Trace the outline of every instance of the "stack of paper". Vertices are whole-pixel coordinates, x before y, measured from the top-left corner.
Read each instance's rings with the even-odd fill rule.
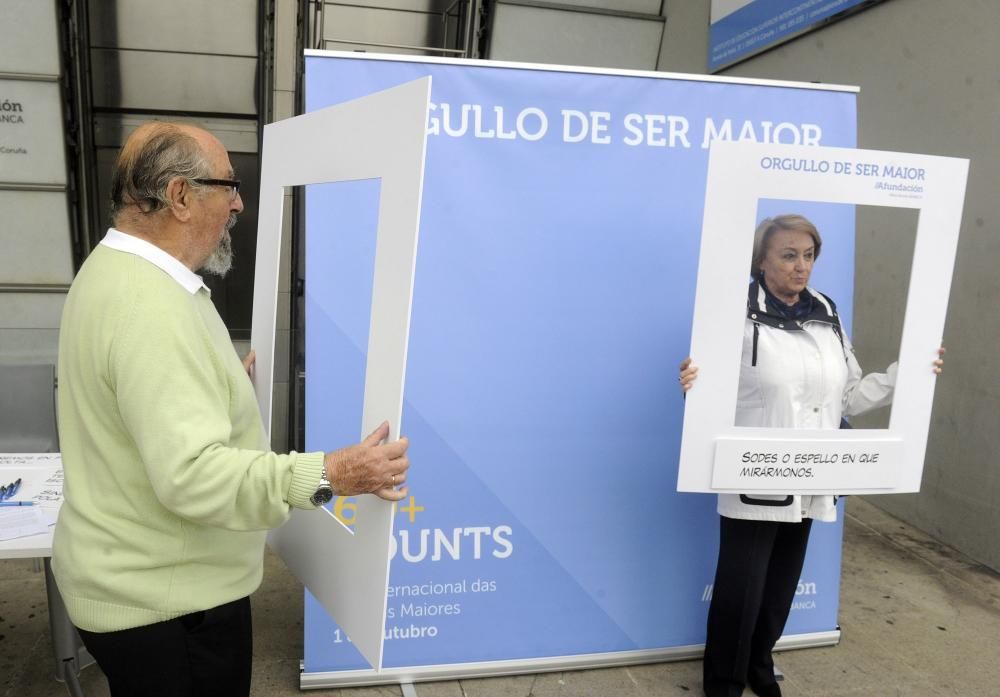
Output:
[[[0,507],[0,541],[44,533],[55,523],[62,500],[62,487],[63,481],[61,456],[57,453],[0,453],[0,485],[22,480],[12,501],[22,502],[27,505]]]

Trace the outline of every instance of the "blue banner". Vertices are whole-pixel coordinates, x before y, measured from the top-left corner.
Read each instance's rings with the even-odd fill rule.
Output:
[[[709,71],[713,72],[781,43],[816,26],[838,15],[872,4],[872,0],[749,0],[738,9],[712,22],[710,28],[708,65]]]
[[[411,440],[410,498],[397,507],[386,626],[385,667],[437,666],[701,645],[717,552],[718,523],[714,496],[675,492],[683,402],[677,386],[677,365],[688,352],[709,144],[717,138],[855,146],[855,95],[848,92],[493,66],[310,55],[305,63],[308,112],[431,74],[433,85],[402,427]],[[306,210],[306,448],[332,449],[358,439],[379,190],[378,180],[308,187]],[[836,629],[841,526],[816,524],[787,633],[821,632]],[[853,208],[804,202],[761,201],[761,213],[796,212],[819,218],[822,231],[845,230],[844,242],[824,247],[822,287],[849,316],[853,284]],[[369,668],[345,635],[307,592],[305,612],[305,672],[328,672]],[[333,510],[350,524],[353,501],[338,498]]]

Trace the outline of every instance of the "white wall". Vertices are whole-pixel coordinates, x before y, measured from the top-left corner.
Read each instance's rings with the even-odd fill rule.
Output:
[[[56,3],[52,0],[7,0],[0,4],[0,90],[6,110],[5,115],[18,117],[0,124],[0,187],[0,364],[56,363],[59,321],[66,291],[73,275],[69,212],[66,190],[67,174],[59,77],[60,70]]]

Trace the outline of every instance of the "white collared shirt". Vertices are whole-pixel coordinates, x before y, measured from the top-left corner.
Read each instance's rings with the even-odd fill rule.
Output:
[[[101,244],[116,250],[136,255],[148,261],[165,272],[186,290],[193,295],[202,287],[210,294],[210,290],[204,283],[203,278],[189,269],[182,262],[154,244],[135,236],[110,227]]]

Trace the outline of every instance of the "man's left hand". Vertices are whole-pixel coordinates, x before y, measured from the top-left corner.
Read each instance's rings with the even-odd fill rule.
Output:
[[[253,373],[256,356],[255,352],[252,348],[247,355],[241,360],[244,368],[251,380],[253,379]]]

